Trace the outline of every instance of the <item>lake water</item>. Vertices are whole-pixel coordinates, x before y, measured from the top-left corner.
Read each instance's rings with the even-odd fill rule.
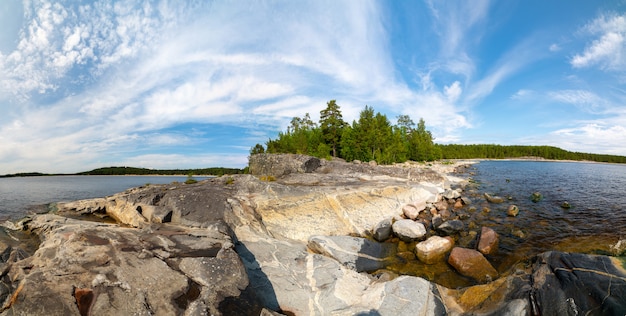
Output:
[[[504,161],[482,161],[466,169],[460,176],[471,180],[462,195],[470,198],[472,203],[457,211],[456,215],[463,214],[466,232],[456,239],[456,246],[471,248],[476,247],[476,239],[468,231],[480,232],[482,226],[491,227],[500,237],[498,253],[486,257],[501,274],[509,273],[513,266],[543,252],[553,250],[593,254],[618,254],[612,247],[619,241],[626,239],[626,165],[570,162]],[[426,265],[415,259],[392,267],[397,273],[420,276],[450,288],[457,288],[477,284],[472,280],[462,277],[446,263]],[[505,203],[497,204],[487,202],[483,193],[488,193],[505,198]],[[506,216],[509,205],[517,205],[520,211],[517,217]],[[530,198],[534,192],[542,193],[543,199],[535,203]],[[572,206],[568,210],[560,206],[566,201]],[[413,244],[405,246],[408,249],[415,249]]]
[[[0,178],[0,220],[9,218],[16,220],[31,212],[42,210],[47,203],[103,197],[129,189],[147,184],[167,184],[175,181],[184,182],[188,176],[41,176],[33,177]],[[193,177],[199,180],[207,177]]]
[[[476,219],[482,225],[491,227],[503,237],[500,244],[501,252],[499,260],[503,265],[546,251],[553,250],[588,253],[611,253],[611,247],[621,239],[626,239],[626,165],[571,162],[497,161],[484,161],[470,168],[470,176],[476,183],[467,188],[466,193],[478,203]],[[504,204],[493,204],[486,202],[482,196],[486,192],[509,199]],[[511,203],[517,205],[521,211],[517,217],[506,216],[506,210]],[[538,202],[532,202],[530,196],[535,192],[540,192],[544,198]],[[572,206],[568,209],[560,206],[566,201]],[[481,210],[486,206],[491,211],[486,214]]]

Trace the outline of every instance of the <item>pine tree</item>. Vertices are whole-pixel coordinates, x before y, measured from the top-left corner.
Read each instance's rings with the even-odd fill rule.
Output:
[[[324,110],[320,111],[320,126],[325,144],[329,146],[332,150],[332,156],[337,158],[338,148],[341,142],[341,138],[346,122],[343,120],[340,108],[336,103],[336,100],[330,100],[327,104],[327,106]]]

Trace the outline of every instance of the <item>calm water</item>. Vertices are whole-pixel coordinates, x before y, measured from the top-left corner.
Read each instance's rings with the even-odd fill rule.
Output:
[[[499,252],[486,257],[501,274],[511,273],[513,265],[531,258],[540,253],[553,250],[593,254],[617,254],[611,247],[621,239],[626,239],[626,165],[556,162],[514,161],[484,161],[470,167],[462,176],[470,178],[471,182],[462,194],[471,199],[472,203],[457,211],[457,215],[463,214],[467,232],[456,240],[456,244],[470,249],[476,246],[476,239],[468,231],[480,232],[482,226],[490,227],[500,235]],[[460,288],[476,284],[473,280],[461,276],[447,263],[427,265],[415,260],[402,261],[389,268],[399,273],[420,276],[450,288]],[[484,193],[500,196],[507,200],[501,204],[488,203],[484,197]],[[507,209],[511,204],[519,206],[520,212],[516,218],[507,216]],[[534,204],[530,198],[535,191],[541,193],[545,198]],[[566,210],[560,206],[566,200],[572,207]],[[406,245],[399,244],[407,249],[414,250],[414,243]]]
[[[470,177],[477,182],[468,188],[466,194],[470,195],[477,204],[476,220],[480,225],[490,226],[502,236],[499,261],[504,265],[549,250],[554,250],[589,253],[611,253],[611,248],[618,240],[626,238],[626,165],[585,163],[513,161],[484,161],[472,167]],[[504,204],[492,204],[485,202],[481,195],[486,192],[508,198]],[[521,211],[517,217],[506,217],[506,210],[511,203],[517,205]],[[544,198],[535,204],[530,198],[533,192],[540,192]],[[560,206],[566,200],[572,207],[566,210]],[[481,209],[486,206],[492,211],[486,214]]]
[[[129,189],[147,184],[166,184],[176,181],[183,182],[188,178],[184,176],[43,176],[41,177],[6,178],[0,178],[0,219],[18,219],[30,212],[42,209],[45,204],[62,201],[69,201],[99,197],[103,197]],[[199,181],[205,177],[193,177]]]

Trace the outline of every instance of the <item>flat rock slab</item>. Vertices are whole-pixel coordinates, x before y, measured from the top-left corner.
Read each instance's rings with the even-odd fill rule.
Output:
[[[614,257],[589,255],[572,253],[548,252],[540,255],[533,276],[533,291],[536,304],[543,315],[626,315],[626,272],[624,268],[626,261],[623,257],[618,258]]]
[[[7,269],[9,293],[5,293],[4,302],[11,302],[7,313],[18,315],[75,315],[80,313],[76,302],[81,302],[81,311],[97,315],[167,314],[171,315],[203,311],[217,315],[230,314],[226,303],[237,299],[248,286],[248,279],[245,268],[235,250],[225,222],[217,222],[200,229],[167,224],[152,225],[143,229],[126,228],[115,225],[75,220],[49,214],[37,216],[24,224],[27,229],[40,236],[42,242],[38,250],[30,257],[10,264]],[[239,305],[244,305],[258,315],[255,309],[260,310],[253,301],[239,301]]]
[[[316,252],[335,259],[349,268],[358,272],[369,271],[373,271],[384,268],[386,265],[390,264],[396,251],[396,245],[391,243],[380,243],[363,238],[346,236],[314,236],[309,239],[308,248]]]

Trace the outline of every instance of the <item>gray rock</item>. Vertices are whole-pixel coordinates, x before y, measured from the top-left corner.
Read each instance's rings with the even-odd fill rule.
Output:
[[[24,295],[9,307],[8,313],[22,315],[78,314],[76,301],[81,293],[90,293],[91,299],[81,307],[96,315],[129,314],[177,314],[185,312],[194,302],[205,306],[205,310],[216,315],[229,314],[230,310],[224,310],[222,304],[232,297],[238,298],[248,284],[248,279],[242,262],[234,251],[230,236],[221,231],[225,225],[218,223],[201,229],[172,225],[151,226],[141,230],[120,227],[116,225],[74,220],[54,215],[39,215],[26,223],[30,231],[41,236],[43,241],[33,256],[13,263],[7,275],[18,283],[12,285],[16,292],[12,295]],[[193,236],[198,246],[190,247],[190,242],[175,237]],[[254,301],[248,301],[247,306],[258,306]]]
[[[623,268],[626,259],[582,254],[555,252],[547,252],[540,255],[534,268],[533,279],[534,302],[542,315],[626,315],[626,274]]]
[[[391,237],[392,233],[392,219],[390,218],[386,218],[378,223],[373,229],[373,233],[372,234],[374,239],[380,242],[384,241]]]
[[[493,196],[487,193],[484,193],[484,196],[487,201],[491,203],[498,204],[502,203],[506,200],[505,199],[499,196]]]
[[[459,220],[450,220],[445,222],[437,227],[437,230],[447,235],[453,235],[458,233],[464,230],[465,226],[463,222]]]
[[[321,165],[320,159],[313,157],[303,155],[283,154],[256,154],[249,157],[249,170],[252,175],[280,177],[293,173],[311,173],[318,169]]]
[[[406,276],[401,276],[391,281],[374,285],[370,292],[366,294],[368,299],[377,303],[373,309],[376,315],[411,316],[416,315],[446,315],[445,307],[438,297],[439,295],[435,286],[429,282],[421,278]],[[378,301],[378,297],[383,298]]]
[[[308,248],[315,252],[335,259],[345,266],[358,272],[368,271],[372,271],[384,268],[386,265],[390,264],[395,253],[396,248],[395,244],[387,243],[379,243],[363,238],[344,236],[314,236],[309,239]]]
[[[413,221],[409,219],[405,219],[397,221],[392,225],[392,229],[395,235],[402,240],[408,242],[423,239],[427,233],[425,228],[423,224],[418,222]]]
[[[462,196],[461,195],[459,191],[455,190],[448,189],[443,193],[443,197],[447,200],[453,200],[458,198]]]

